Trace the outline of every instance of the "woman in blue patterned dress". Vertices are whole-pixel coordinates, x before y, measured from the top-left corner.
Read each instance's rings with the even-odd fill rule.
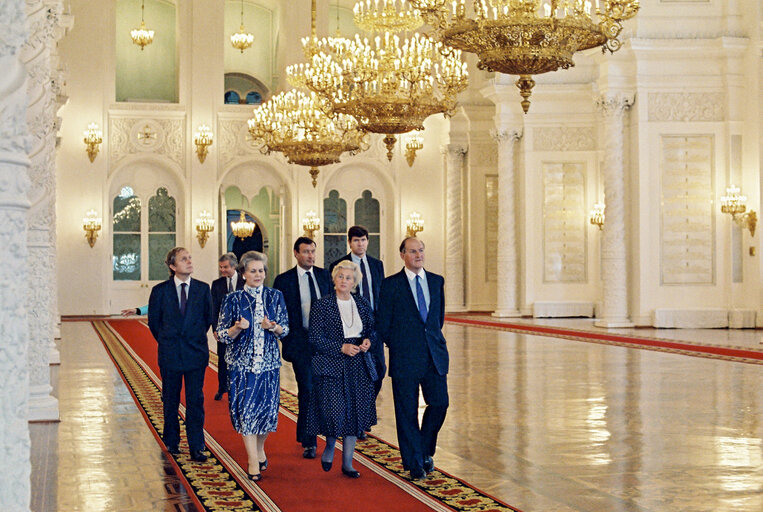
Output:
[[[324,296],[311,305],[309,328],[309,341],[314,350],[312,361],[313,377],[313,388],[307,420],[308,433],[326,435],[326,447],[320,459],[325,472],[332,468],[335,444],[338,437],[343,437],[342,474],[357,479],[361,474],[352,467],[354,448],[357,437],[377,423],[374,383],[377,378],[374,356],[369,351],[373,343],[378,343],[374,327],[374,316],[370,305],[363,297],[351,295],[362,278],[358,265],[350,261],[340,261],[332,272],[335,293]]]
[[[229,373],[229,398],[230,416],[234,429],[242,434],[248,457],[248,475],[251,480],[259,481],[268,464],[264,446],[268,433],[276,431],[280,393],[279,371],[281,364],[280,354],[277,340],[288,334],[288,316],[282,292],[263,285],[267,269],[267,256],[253,250],[242,255],[238,268],[245,281],[244,289],[230,293],[225,297],[221,307],[217,331],[220,342],[228,344],[225,356]]]

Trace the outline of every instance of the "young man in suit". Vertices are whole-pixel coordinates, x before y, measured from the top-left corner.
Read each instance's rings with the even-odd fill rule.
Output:
[[[445,339],[442,333],[444,318],[444,280],[442,276],[424,270],[424,245],[418,238],[408,237],[401,244],[400,253],[405,265],[401,271],[385,279],[381,286],[377,329],[378,335],[389,346],[389,366],[392,383],[397,433],[404,468],[410,471],[411,478],[415,480],[422,478],[434,468],[433,456],[435,452],[438,433],[444,421],[449,403],[447,384],[449,357]],[[419,391],[420,387],[427,405],[420,427],[418,420]]]
[[[221,400],[223,395],[228,392],[228,381],[227,364],[225,360],[225,356],[226,344],[220,343],[216,332],[219,314],[223,300],[227,294],[233,291],[243,289],[244,284],[244,280],[237,271],[238,259],[234,253],[230,252],[221,256],[218,261],[220,277],[212,282],[211,289],[213,304],[213,334],[217,342],[218,368],[218,389],[214,397],[216,401]]]
[[[191,255],[185,248],[175,247],[168,254],[165,262],[170,271],[170,279],[154,286],[150,294],[148,317],[149,327],[158,344],[158,361],[162,382],[162,395],[164,418],[163,441],[171,454],[179,454],[180,430],[178,416],[181,387],[185,382],[186,408],[186,429],[191,459],[198,462],[207,461],[203,431],[204,421],[204,406],[203,387],[204,377],[209,357],[209,352],[206,334],[212,323],[212,300],[209,285],[191,277],[193,270]]]
[[[293,268],[275,277],[273,288],[281,291],[285,299],[289,321],[289,334],[281,339],[283,358],[292,364],[298,388],[298,397],[299,411],[296,430],[297,440],[303,446],[303,458],[315,458],[317,445],[316,436],[307,436],[306,431],[306,416],[312,390],[312,350],[308,341],[309,315],[312,302],[329,293],[331,288],[331,280],[329,274],[325,269],[315,266],[316,243],[308,237],[299,237],[294,244],[293,250],[297,265]]]

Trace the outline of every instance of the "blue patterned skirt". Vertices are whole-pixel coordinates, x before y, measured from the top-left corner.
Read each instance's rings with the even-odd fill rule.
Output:
[[[278,413],[280,394],[280,372],[278,368],[260,373],[254,373],[229,366],[229,402],[231,422],[235,430],[244,435],[264,434],[277,431]]]

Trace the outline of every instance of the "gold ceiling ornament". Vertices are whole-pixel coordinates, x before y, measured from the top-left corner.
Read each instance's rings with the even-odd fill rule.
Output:
[[[278,94],[254,110],[254,117],[248,121],[250,135],[257,142],[261,143],[261,152],[268,154],[274,151],[283,153],[290,163],[310,167],[313,187],[317,186],[318,167],[339,162],[342,154],[347,153],[354,155],[369,148],[369,135],[359,128],[357,121],[351,116],[341,114],[330,117],[323,101],[313,92],[305,93],[297,89]]]
[[[239,49],[243,54],[244,50],[252,46],[254,38],[253,34],[246,32],[244,26],[244,11],[243,0],[241,0],[240,28],[238,32],[231,35],[230,38],[231,44],[234,48]]]
[[[516,83],[523,99],[521,103],[524,113],[528,112],[532,90],[535,83],[531,76],[574,66],[573,57],[576,52],[601,46],[603,51],[616,52],[623,44],[617,39],[622,30],[622,22],[634,17],[639,9],[639,0],[590,0],[473,0],[472,18],[467,17],[465,0],[410,0],[412,6],[420,11],[426,23],[433,27],[436,38],[444,44],[479,56],[478,68],[520,76]]]
[[[302,40],[308,62],[287,67],[288,79],[293,85],[310,89],[326,100],[333,114],[345,114],[353,116],[363,130],[384,135],[388,160],[392,159],[396,135],[422,129],[424,120],[431,115],[441,113],[448,115],[455,109],[457,94],[466,89],[468,82],[467,65],[460,60],[461,51],[444,48],[442,44],[418,33],[409,38],[401,37],[388,30],[379,33],[371,41],[358,35],[352,40],[339,37],[317,39],[314,20],[315,0],[313,0],[313,36]]]
[[[147,29],[144,20],[144,8],[145,0],[143,0],[141,4],[141,24],[139,28],[133,29],[131,31],[131,37],[134,44],[140,46],[142,52],[145,47],[153,42],[154,34],[154,30]]]
[[[421,136],[419,131],[414,131],[407,136],[405,147],[405,153],[406,161],[411,168],[415,160],[417,151],[423,149],[423,139]]]
[[[252,236],[256,225],[255,223],[246,219],[245,212],[241,210],[239,221],[231,221],[231,230],[234,235],[242,240],[242,241],[246,238]]]
[[[425,23],[420,12],[416,9],[406,6],[406,0],[382,0],[382,6],[378,0],[368,0],[364,2],[361,0],[356,3],[353,9],[355,24],[363,30],[370,32],[381,32],[386,31],[395,32],[416,30]]]

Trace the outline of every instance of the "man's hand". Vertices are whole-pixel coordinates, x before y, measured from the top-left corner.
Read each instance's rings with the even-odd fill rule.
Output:
[[[127,317],[134,316],[138,313],[136,313],[136,308],[127,308],[129,309],[125,309],[121,310],[121,314],[123,317]]]

